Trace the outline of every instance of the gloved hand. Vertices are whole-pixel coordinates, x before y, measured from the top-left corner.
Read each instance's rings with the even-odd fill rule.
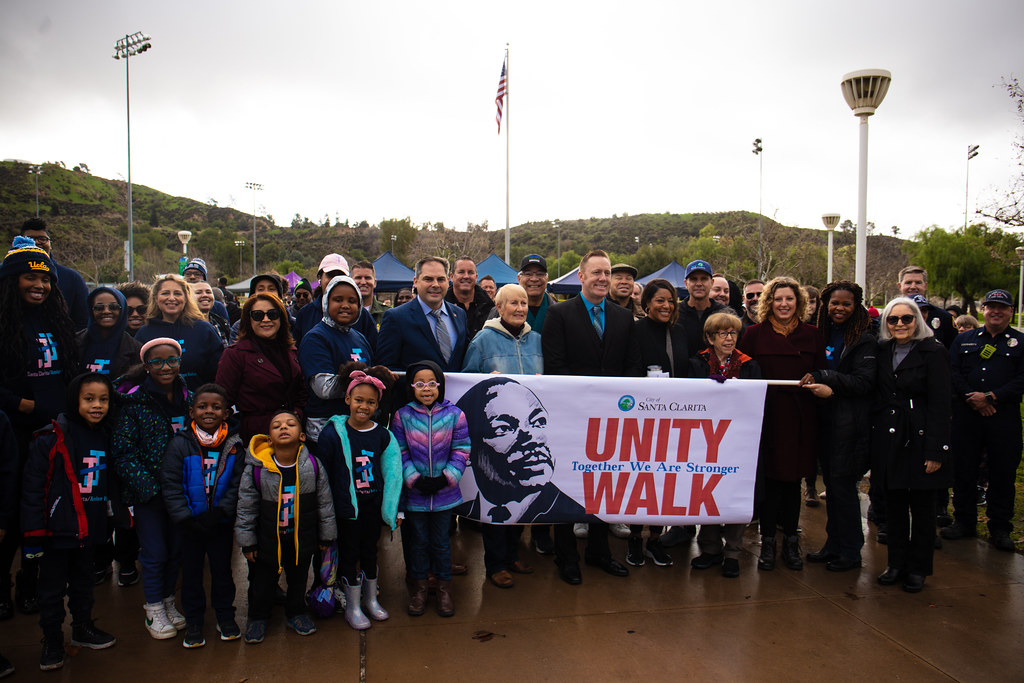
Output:
[[[25,559],[36,559],[41,558],[44,554],[43,548],[40,546],[23,546],[23,555]]]
[[[430,495],[439,491],[447,485],[447,479],[442,475],[438,477],[422,476],[414,483],[414,487],[426,495]]]
[[[435,492],[445,489],[449,486],[449,482],[447,477],[443,474],[431,478],[434,482],[435,487]]]

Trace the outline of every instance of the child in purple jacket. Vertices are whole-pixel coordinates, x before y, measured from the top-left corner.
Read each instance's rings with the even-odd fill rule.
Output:
[[[408,366],[406,376],[412,401],[398,410],[392,423],[392,430],[401,449],[404,485],[400,509],[404,511],[412,540],[408,573],[413,583],[408,611],[413,617],[424,614],[428,590],[428,570],[438,579],[436,610],[443,618],[455,615],[451,592],[451,554],[449,536],[452,510],[462,502],[459,482],[468,461],[470,442],[466,417],[458,407],[444,399],[444,374],[434,362],[422,361]]]

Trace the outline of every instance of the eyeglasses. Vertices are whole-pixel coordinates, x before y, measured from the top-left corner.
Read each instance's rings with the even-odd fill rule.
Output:
[[[104,304],[94,304],[91,310],[97,313],[102,313],[104,310],[112,312],[116,312],[121,310],[122,308],[120,304],[116,302]]]
[[[750,292],[745,295],[747,300],[757,299],[760,295],[762,293],[758,292]]]
[[[142,304],[144,305],[133,306],[135,307],[129,306],[127,310],[130,316],[133,313],[144,317],[148,309],[148,305]]]
[[[891,315],[886,317],[886,323],[889,325],[894,326],[899,323],[905,325],[909,325],[915,321],[915,316],[909,314],[905,314],[901,316]]]
[[[159,358],[154,358],[146,361],[146,365],[153,369],[159,369],[165,366],[172,368],[178,367],[182,358],[178,355],[177,357]]]
[[[281,314],[279,310],[275,309],[270,309],[266,311],[260,310],[251,310],[250,315],[251,319],[256,322],[262,322],[265,318],[271,321],[275,321],[281,319]]]
[[[529,270],[531,271],[520,271],[520,275],[525,279],[539,279],[547,277],[547,273],[543,271]]]
[[[728,330],[726,331],[719,331],[716,333],[718,337],[724,339],[732,337],[736,337],[739,333],[735,330]]]
[[[44,236],[32,237],[36,244],[51,244],[52,240],[48,236]]]
[[[414,388],[421,390],[425,388],[433,389],[438,387],[439,383],[435,381],[431,381],[425,382],[419,381],[412,384]]]

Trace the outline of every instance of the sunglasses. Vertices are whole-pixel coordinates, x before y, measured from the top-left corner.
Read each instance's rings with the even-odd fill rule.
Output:
[[[745,295],[747,300],[757,299],[760,295],[759,291],[756,293],[752,292]]]
[[[133,306],[135,307],[129,306],[127,310],[130,316],[133,313],[144,317],[148,309],[148,305],[142,304],[144,305]]]
[[[120,311],[122,308],[120,304],[113,302],[114,303],[101,304],[94,304],[91,308],[92,312],[101,313],[106,310],[106,311],[115,312]]]
[[[256,322],[262,322],[265,318],[271,321],[275,321],[281,319],[281,314],[279,310],[275,309],[271,309],[266,311],[260,310],[251,310],[250,315],[251,319]]]
[[[419,381],[412,384],[414,388],[422,390],[422,389],[427,388],[433,389],[439,386],[439,383],[435,381],[431,381],[425,382]]]
[[[161,358],[155,358],[146,361],[146,365],[153,369],[159,369],[166,365],[167,367],[174,368],[178,367],[182,358],[178,355],[177,357]]]
[[[915,316],[909,314],[905,314],[901,316],[891,315],[886,317],[886,324],[893,326],[901,322],[904,325],[909,325],[915,321]]]

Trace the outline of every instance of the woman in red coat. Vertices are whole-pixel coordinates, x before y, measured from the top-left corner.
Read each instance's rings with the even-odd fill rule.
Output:
[[[771,386],[767,391],[759,455],[759,516],[762,539],[762,547],[758,567],[764,570],[775,569],[777,527],[781,526],[784,538],[781,556],[787,567],[798,571],[803,565],[797,532],[801,503],[800,480],[816,473],[817,440],[817,423],[816,398],[805,388]],[[776,277],[767,284],[760,298],[757,311],[759,323],[748,328],[740,341],[739,349],[759,363],[764,379],[800,380],[808,373],[826,368],[825,343],[814,326],[801,322],[806,308],[806,295],[794,278]]]
[[[254,435],[267,433],[270,417],[280,408],[296,411],[300,415],[306,403],[305,383],[297,358],[297,352],[288,328],[288,318],[284,304],[275,294],[265,292],[253,295],[246,302],[242,310],[237,341],[223,351],[215,381],[226,389],[230,400],[241,414],[240,434],[246,447]]]

